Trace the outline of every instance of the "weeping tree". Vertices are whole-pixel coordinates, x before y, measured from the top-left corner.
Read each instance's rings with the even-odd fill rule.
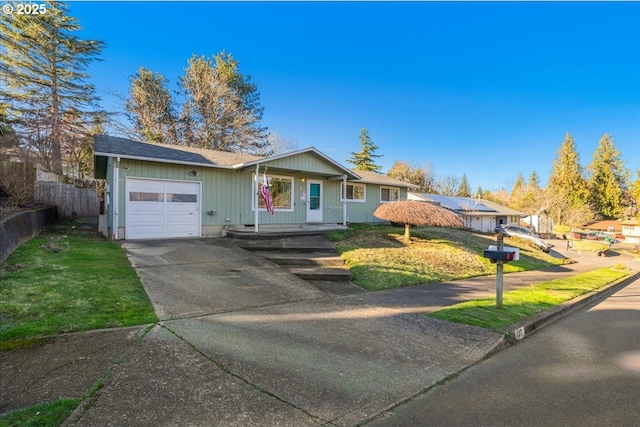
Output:
[[[460,228],[464,228],[464,223],[460,216],[451,211],[431,203],[409,200],[401,200],[382,204],[375,210],[374,215],[377,218],[405,225],[405,232],[404,237],[407,241],[411,241],[411,226],[430,226]]]

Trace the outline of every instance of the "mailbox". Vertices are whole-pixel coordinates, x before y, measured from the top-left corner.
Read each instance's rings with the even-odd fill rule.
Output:
[[[488,249],[484,251],[484,257],[490,259],[493,264],[497,261],[501,261],[506,262],[519,260],[519,249],[511,247],[505,246],[502,251],[498,251],[496,245],[491,245]]]
[[[512,261],[515,255],[515,252],[499,251],[493,251],[485,250],[484,252],[484,256],[485,258],[489,258],[492,262],[499,261]]]

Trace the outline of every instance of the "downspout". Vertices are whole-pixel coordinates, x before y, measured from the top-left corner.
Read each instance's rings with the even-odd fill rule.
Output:
[[[112,239],[117,241],[118,237],[119,215],[118,213],[119,209],[119,179],[120,157],[116,157],[116,160],[114,164],[113,179],[113,184],[111,193],[112,199],[113,220],[112,227]]]
[[[342,196],[343,200],[343,226],[346,226],[347,222],[347,207],[346,192],[347,176],[345,173],[343,176],[342,190],[343,192]]]
[[[259,171],[259,164],[256,164],[255,179],[255,185],[254,200],[255,204],[254,219],[254,230],[257,234],[259,230],[258,220],[259,222],[259,209],[258,211],[259,203],[258,195],[259,191],[259,185],[258,181]]]

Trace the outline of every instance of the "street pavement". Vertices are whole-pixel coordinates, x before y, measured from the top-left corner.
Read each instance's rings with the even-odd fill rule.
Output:
[[[127,242],[123,244],[161,321],[156,325],[69,335],[48,342],[36,349],[22,349],[0,353],[0,412],[59,397],[80,397],[100,377],[104,386],[76,410],[63,425],[208,426],[257,426],[356,425],[375,417],[481,360],[505,345],[505,335],[485,329],[436,320],[423,316],[434,309],[468,299],[495,295],[495,276],[344,296],[327,294],[260,257],[237,247],[228,239],[205,239]],[[605,258],[574,253],[577,263],[539,271],[505,275],[505,290],[574,274],[621,261],[638,272],[638,262],[626,257]],[[50,390],[70,376],[75,377],[76,388]],[[45,388],[34,397],[27,392],[40,387]]]
[[[638,426],[640,422],[640,408],[638,401],[640,388],[640,279],[635,281],[599,303],[583,309],[555,323],[529,338],[470,368],[451,381],[436,387],[388,412],[369,425],[373,427],[404,426],[455,426],[460,427],[499,426],[594,426]]]

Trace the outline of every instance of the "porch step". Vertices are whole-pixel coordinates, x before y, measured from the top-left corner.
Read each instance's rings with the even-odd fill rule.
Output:
[[[264,240],[279,239],[287,237],[298,237],[324,235],[327,231],[345,230],[346,226],[339,224],[301,224],[295,225],[291,224],[287,225],[260,225],[257,233],[253,226],[234,226],[226,232],[227,236],[237,239],[260,240]]]
[[[317,288],[326,292],[336,295],[347,295],[366,292],[366,290],[349,282],[343,281],[325,281],[309,280],[307,281]]]
[[[307,267],[303,268],[299,267],[288,267],[287,270],[293,274],[307,281],[320,281],[343,282],[350,283],[352,278],[350,271],[344,268],[318,267]]]
[[[334,253],[336,249],[322,236],[301,236],[285,238],[262,240],[240,240],[236,241],[237,245],[246,250],[257,252],[273,252],[296,253]]]
[[[267,232],[263,231],[256,233],[252,231],[242,230],[230,230],[226,232],[227,237],[238,239],[255,240],[274,240],[281,239],[284,237],[298,237],[322,235],[326,232],[322,230],[290,229],[292,230],[275,230]]]
[[[286,266],[329,266],[344,267],[344,260],[340,257],[327,252],[322,253],[314,252],[307,253],[275,252],[256,252],[261,256],[279,265]]]
[[[280,237],[268,239],[253,238],[249,239],[232,239],[233,243],[242,248],[253,252],[262,257],[271,261],[290,273],[295,275],[326,292],[337,295],[346,295],[366,291],[351,283],[352,277],[351,272],[345,267],[343,258],[337,256],[334,246],[322,235]]]

